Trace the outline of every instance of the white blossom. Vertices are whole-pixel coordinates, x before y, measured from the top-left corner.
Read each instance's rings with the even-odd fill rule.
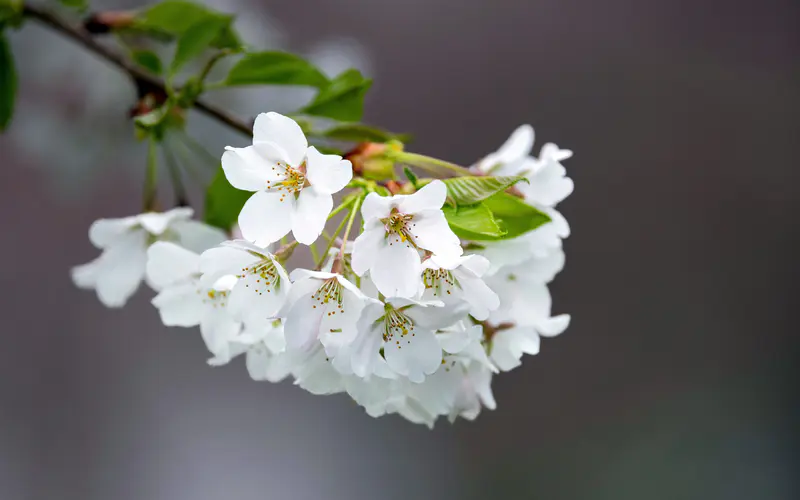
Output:
[[[282,265],[276,260],[275,256],[266,250],[242,240],[226,241],[220,246],[207,250],[201,255],[200,266],[203,282],[207,285],[213,284],[223,276],[232,275],[238,279],[228,295],[228,306],[232,315],[238,319],[247,323],[255,323],[276,317],[277,313],[283,306],[291,286],[290,281]]]
[[[439,301],[425,303],[403,298],[389,298],[383,304],[372,302],[367,304],[362,313],[357,326],[357,336],[349,345],[341,349],[337,357],[342,357],[335,364],[341,372],[348,373],[350,369],[356,376],[364,378],[377,373],[381,365],[381,349],[387,366],[398,375],[406,377],[413,382],[422,382],[426,376],[435,372],[442,360],[442,350],[435,336],[435,330],[453,324],[452,311],[448,311]]]
[[[95,289],[101,302],[108,307],[122,307],[135,292],[145,276],[147,257],[147,249],[153,242],[161,240],[174,242],[195,252],[200,252],[223,241],[225,237],[223,232],[199,222],[190,220],[194,210],[183,207],[160,213],[150,212],[118,219],[101,219],[94,222],[89,229],[89,239],[94,246],[102,251],[100,257],[86,264],[72,268],[72,279],[79,288],[88,289]]]
[[[521,175],[526,177],[529,182],[516,184],[516,188],[523,193],[527,202],[537,206],[553,207],[572,193],[574,186],[573,181],[566,176],[566,170],[560,162],[572,157],[572,151],[559,149],[554,143],[546,143],[542,148],[538,158],[531,156],[535,136],[533,128],[529,125],[522,125],[515,130],[508,139],[497,151],[486,156],[475,165],[474,169],[484,174],[499,175]]]
[[[518,287],[498,311],[490,315],[490,322],[498,327],[491,339],[490,358],[497,367],[504,371],[510,370],[520,365],[522,354],[538,355],[540,344],[540,336],[551,337],[561,334],[569,325],[570,317],[567,313],[551,317],[551,298],[547,285],[528,282]],[[503,297],[502,289],[498,289]]]
[[[356,286],[339,274],[327,272],[312,271],[299,268],[293,271],[290,276],[293,283],[283,314],[286,318],[285,331],[288,348],[309,350],[314,342],[321,342],[329,356],[335,355],[341,346],[351,343],[357,334],[356,325],[363,309],[367,303],[381,304],[379,301],[367,297]]]
[[[227,347],[227,339],[241,330],[241,324],[230,315],[227,309],[228,292],[236,281],[234,276],[223,276],[210,286],[205,286],[201,283],[199,268],[200,255],[169,242],[156,242],[147,251],[147,264],[146,269],[148,281],[158,293],[152,300],[152,304],[158,309],[162,322],[167,326],[191,327],[199,325],[202,338],[210,352],[215,355]]]
[[[388,297],[413,297],[418,294],[421,269],[420,250],[426,250],[443,258],[453,258],[463,254],[458,238],[449,227],[441,209],[447,194],[446,185],[437,179],[413,194],[383,197],[371,192],[364,201],[361,211],[364,222],[364,232],[357,237],[354,243],[352,258],[352,270],[361,277],[368,271],[379,292]]]
[[[464,310],[478,320],[485,320],[491,311],[496,310],[500,304],[497,294],[488,287],[481,277],[489,270],[490,264],[486,258],[479,255],[472,255],[453,257],[445,257],[434,255],[423,262],[424,270],[422,274],[422,279],[424,287],[423,299],[430,300],[440,300],[444,302],[445,306],[454,310]]]
[[[242,354],[245,354],[245,365],[250,376],[253,380],[260,381],[279,382],[288,376],[293,368],[293,364],[285,350],[285,341],[283,333],[283,323],[279,320],[266,320],[248,324],[247,323],[242,331],[231,336],[227,340],[227,344],[221,349],[207,362],[213,366],[219,366],[227,364],[234,358]]]
[[[222,157],[222,167],[229,182],[236,188],[255,193],[246,201],[237,220],[244,238],[262,247],[279,240],[291,231],[298,242],[309,245],[315,241],[323,229],[333,205],[332,195],[345,187],[352,178],[352,165],[337,155],[324,155],[313,147],[309,147],[306,137],[298,124],[292,119],[274,112],[260,114],[255,120],[253,145],[243,148],[228,147]]]
[[[474,420],[479,414],[483,407],[493,410],[497,407],[491,387],[493,371],[482,364],[472,363],[463,369],[462,375],[459,379],[459,384],[448,419],[452,422],[459,416],[468,420]]]

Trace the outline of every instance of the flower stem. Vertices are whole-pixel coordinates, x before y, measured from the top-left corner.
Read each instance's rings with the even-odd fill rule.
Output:
[[[324,251],[317,262],[316,268],[319,270],[327,257],[337,237],[342,230],[349,219],[349,217],[343,217],[339,225],[332,234],[330,238]]]
[[[150,139],[148,142],[147,163],[145,175],[145,181],[143,191],[143,212],[154,211],[157,195],[157,147],[155,139]]]
[[[338,206],[332,210],[327,219],[329,220],[341,211],[348,208],[352,205],[355,200],[354,198],[347,198]]]
[[[312,256],[312,258],[314,262],[318,262],[320,260],[319,253],[314,242],[309,247],[310,252]]]
[[[162,149],[166,162],[167,167],[174,193],[176,206],[189,206],[188,198],[186,192],[183,182],[181,173],[176,159],[172,151],[168,145],[162,142]]]
[[[344,234],[342,238],[342,243],[340,247],[339,257],[338,257],[341,262],[344,262],[344,252],[349,236],[354,221],[357,215],[364,197],[360,195],[356,200],[353,207],[349,215],[346,229]]]
[[[223,49],[216,53],[208,60],[199,74],[198,79],[202,86],[206,78],[217,62],[221,59],[233,53],[231,50]]]
[[[167,92],[165,82],[140,68],[128,58],[98,42],[84,29],[73,25],[46,9],[24,2],[22,12],[23,16],[35,19],[47,27],[73,40],[85,48],[114,65],[124,72],[128,74],[138,87],[145,86]],[[196,100],[193,105],[197,110],[224,124],[248,137],[252,136],[252,125],[230,114],[226,111],[201,100]]]

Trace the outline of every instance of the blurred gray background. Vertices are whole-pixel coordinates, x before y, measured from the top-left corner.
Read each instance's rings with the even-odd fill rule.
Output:
[[[566,243],[567,267],[554,283],[554,313],[571,312],[574,321],[564,336],[544,341],[540,355],[526,358],[522,368],[495,378],[496,412],[484,412],[476,422],[439,423],[432,432],[395,417],[372,419],[343,396],[315,397],[289,384],[251,383],[241,362],[213,370],[196,331],[162,327],[144,289],[124,310],[106,310],[92,293],[77,291],[69,281],[69,267],[95,257],[85,233],[93,219],[138,213],[145,148],[134,140],[125,114],[135,94],[121,74],[33,22],[12,36],[21,78],[21,98],[11,130],[0,138],[3,296],[0,307],[6,340],[0,352],[0,499],[132,500],[291,499],[799,499],[797,480],[797,311],[800,105],[800,4],[793,1],[404,0],[218,1],[215,6],[241,15],[237,27],[252,45],[299,51],[333,73],[353,64],[377,79],[368,99],[366,121],[415,135],[414,150],[466,164],[495,149],[520,122],[535,126],[538,146],[549,140],[576,151],[567,164],[576,192],[560,206],[574,229]],[[217,99],[244,117],[271,109],[289,110],[301,96],[250,90]],[[225,144],[243,145],[246,140],[197,115],[192,130],[217,154]],[[92,2],[101,8],[131,8],[137,2]]]

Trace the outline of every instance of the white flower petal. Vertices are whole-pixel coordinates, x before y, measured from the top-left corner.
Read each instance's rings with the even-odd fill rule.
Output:
[[[460,263],[461,267],[467,270],[477,277],[480,277],[487,273],[492,264],[489,261],[486,257],[480,255],[470,254],[472,255],[467,255],[461,258]]]
[[[441,210],[427,210],[418,213],[414,216],[411,230],[414,236],[415,243],[420,247],[430,251],[437,255],[444,257],[451,257],[460,256],[463,252],[459,239],[450,228]]]
[[[153,212],[144,213],[137,216],[137,220],[146,231],[155,236],[159,236],[172,224],[182,220],[187,220],[191,218],[194,212],[190,207],[178,207],[163,213]]]
[[[289,361],[288,357],[281,354],[271,355],[265,346],[257,344],[249,349],[246,356],[246,367],[251,378],[255,380],[264,380],[275,383],[280,381],[287,377],[291,372],[292,365]]]
[[[476,278],[467,278],[465,277],[459,280],[462,288],[462,297],[470,306],[470,314],[478,320],[482,321],[487,319],[491,311],[497,310],[500,305],[500,298],[482,279]]]
[[[406,214],[411,214],[426,210],[437,210],[442,208],[447,196],[447,189],[445,184],[439,180],[434,180],[416,192],[403,198],[398,205],[399,212]]]
[[[134,226],[137,222],[136,216],[116,219],[100,219],[93,222],[89,230],[89,238],[91,242],[96,248],[103,249],[108,246]]]
[[[259,257],[250,253],[244,249],[226,245],[206,250],[201,256],[199,264],[199,270],[203,275],[201,280],[202,284],[205,288],[212,288],[217,281],[224,276],[241,274],[247,268],[260,259]]]
[[[560,149],[556,144],[548,142],[543,145],[540,151],[539,160],[551,159],[560,162],[568,159],[573,156],[573,151],[565,149]]]
[[[365,222],[369,222],[373,219],[378,219],[387,217],[390,214],[392,206],[392,198],[388,197],[383,197],[374,192],[368,194],[363,201],[361,208],[361,215]]]
[[[536,329],[539,334],[544,337],[553,337],[563,333],[569,325],[571,317],[567,314],[563,314],[539,321],[536,326]]]
[[[101,256],[86,264],[75,266],[70,270],[72,280],[77,287],[83,289],[91,289],[95,288],[98,276],[103,271],[103,260]]]
[[[342,190],[348,184],[352,178],[352,166],[349,160],[343,160],[339,155],[324,155],[312,146],[307,151],[306,176],[312,186],[318,191],[322,193],[332,194]]]
[[[282,147],[288,156],[287,160],[292,167],[297,167],[303,162],[308,146],[307,140],[300,126],[292,119],[278,113],[272,112],[258,114],[256,118],[253,131],[254,135],[254,143],[267,142],[272,142]]]
[[[414,324],[428,329],[433,330],[449,327],[455,323],[463,319],[466,315],[466,308],[450,306],[440,301],[435,301],[426,306],[417,306],[406,309],[405,314],[414,321]],[[399,305],[397,300],[390,301],[398,307]]]
[[[382,224],[378,221],[365,224],[365,230],[354,240],[351,264],[354,273],[359,276],[363,276],[369,269],[373,267],[377,256],[376,249],[383,245],[386,234]]]
[[[529,284],[519,288],[510,311],[515,322],[521,325],[532,326],[537,324],[550,316],[551,302],[551,297],[548,289],[545,284]]]
[[[330,355],[335,355],[340,348],[351,343],[358,333],[356,326],[366,302],[372,300],[363,296],[360,291],[356,294],[345,288],[342,292],[341,309],[335,301],[330,302],[323,310],[323,314],[319,332],[319,339]]]
[[[145,273],[147,256],[146,251],[146,242],[147,234],[143,231],[135,231],[130,233],[105,250],[102,256],[102,269],[97,271],[96,278],[96,291],[101,302],[108,307],[121,307],[138,288]]]
[[[278,179],[276,172],[272,167],[277,163],[268,160],[258,152],[255,146],[250,146],[243,148],[236,148],[228,146],[222,156],[221,163],[226,178],[231,185],[238,189],[248,191],[259,191],[265,189],[268,181],[274,181]]]
[[[384,309],[381,303],[367,305],[363,310],[357,326],[358,334],[350,346],[348,354],[350,359],[352,371],[356,376],[363,378],[367,377],[373,373],[381,357],[379,352],[382,342],[382,331],[383,323],[375,321],[383,314]]]
[[[465,329],[449,331],[440,332],[435,335],[442,349],[448,353],[453,354],[457,353],[463,350],[472,340],[470,336],[470,331]]]
[[[245,203],[238,217],[239,225],[244,238],[260,246],[264,246],[279,240],[290,231],[292,222],[292,214],[294,210],[295,200],[294,196],[284,196],[280,193],[271,193],[260,191],[253,194]]]
[[[225,232],[220,229],[198,221],[192,220],[186,220],[184,221],[178,221],[172,225],[172,229],[177,233],[180,245],[190,250],[199,254],[208,249],[218,245],[227,239]]]
[[[237,321],[222,307],[218,307],[212,309],[206,308],[206,312],[203,316],[200,323],[200,332],[208,350],[215,355],[228,349],[229,344],[239,332],[241,328],[241,323]]]
[[[398,238],[390,237],[388,243],[383,242],[380,247],[371,249],[376,254],[374,263],[370,270],[370,275],[377,289],[386,297],[412,297],[418,294],[420,287],[420,280],[421,266],[419,254],[414,248],[402,242]]]
[[[290,290],[290,284],[283,268],[277,267],[280,278],[275,278],[269,283],[260,275],[249,273],[239,279],[230,293],[228,301],[228,308],[231,314],[238,319],[246,322],[264,320],[275,317],[284,304],[286,297]]]
[[[192,276],[199,273],[200,256],[195,253],[173,243],[160,241],[151,245],[147,251],[146,277],[150,286],[158,291],[177,282],[190,280]]]
[[[287,313],[284,328],[284,332],[286,343],[288,349],[296,349],[307,350],[311,349],[317,340],[323,315],[325,312],[324,308],[320,307],[309,293],[297,299]]]
[[[477,168],[486,173],[492,172],[495,167],[520,161],[529,155],[533,146],[535,136],[533,128],[530,125],[526,124],[517,128],[500,148],[494,153],[488,155],[477,164]]]
[[[427,375],[434,373],[441,364],[442,356],[442,351],[434,334],[429,329],[415,328],[406,335],[402,336],[397,335],[390,341],[385,343],[384,350],[385,358],[389,366],[398,373],[408,377],[411,382],[422,383]]]
[[[310,245],[318,238],[325,226],[328,217],[333,207],[333,200],[330,194],[321,193],[312,186],[302,189],[296,201],[296,208],[291,217],[292,228],[292,232],[296,240],[301,244]]]
[[[203,301],[204,296],[199,293],[196,283],[187,283],[166,288],[150,301],[159,311],[162,323],[166,326],[170,326],[191,327],[199,324],[205,312]]]
[[[527,202],[547,206],[554,206],[572,193],[574,187],[573,180],[563,174],[563,167],[557,162],[552,160],[548,160],[539,167],[535,172],[528,176],[530,183],[519,183],[518,188],[523,194]]]

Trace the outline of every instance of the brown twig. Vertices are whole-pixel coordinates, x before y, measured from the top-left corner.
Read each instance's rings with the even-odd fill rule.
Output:
[[[146,72],[122,55],[99,43],[82,27],[73,26],[58,17],[47,10],[25,3],[23,7],[23,15],[34,19],[78,43],[90,51],[116,66],[130,76],[138,88],[157,89],[166,94],[166,84],[160,79]],[[247,136],[252,136],[252,127],[244,121],[213,105],[197,99],[193,104],[197,110]]]

